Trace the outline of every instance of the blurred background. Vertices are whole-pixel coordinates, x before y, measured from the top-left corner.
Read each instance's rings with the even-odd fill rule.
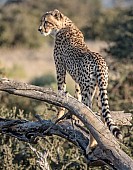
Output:
[[[111,110],[123,110],[127,112],[133,113],[133,0],[66,0],[0,0],[0,77],[6,77],[40,86],[47,86],[51,87],[55,90],[57,90],[55,69],[53,57],[53,49],[54,41],[52,37],[46,37],[39,35],[38,28],[41,16],[46,12],[56,8],[69,17],[78,27],[83,32],[87,44],[91,51],[99,52],[105,59],[109,68],[109,85],[108,89],[109,101]],[[51,169],[78,169],[88,169],[82,155],[79,150],[65,140],[61,140],[57,137],[50,137],[45,139],[40,139],[40,144],[33,146],[40,150],[49,150],[48,161]],[[0,93],[1,102],[0,103],[0,117],[19,118],[31,120],[35,120],[34,115],[36,113],[40,114],[42,118],[54,120],[57,112],[57,107],[51,105],[20,97],[12,96],[5,93]],[[40,169],[36,162],[36,157],[29,148],[27,144],[1,134],[0,145],[0,169],[7,169],[10,167],[13,169]],[[124,141],[125,145],[129,148],[125,151],[133,158],[133,126],[130,127],[123,127]],[[72,95],[74,91],[74,84],[70,76],[67,76],[67,89]],[[93,169],[109,169],[106,167],[92,168]]]

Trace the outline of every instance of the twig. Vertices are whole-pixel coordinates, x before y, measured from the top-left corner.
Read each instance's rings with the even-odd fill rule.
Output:
[[[50,168],[47,160],[48,154],[49,153],[45,150],[43,154],[35,149],[35,148],[32,147],[31,144],[28,144],[30,148],[36,155],[38,159],[37,162],[42,169],[43,170],[50,170]]]

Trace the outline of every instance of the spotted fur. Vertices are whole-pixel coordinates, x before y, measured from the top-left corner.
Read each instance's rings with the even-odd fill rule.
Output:
[[[95,93],[96,85],[99,89],[99,94],[102,111],[102,116],[107,125],[110,130],[117,138],[121,138],[122,136],[119,129],[115,124],[111,117],[109,108],[107,91],[108,81],[108,68],[105,61],[100,54],[90,51],[87,46],[84,40],[84,37],[82,33],[74,24],[70,19],[57,10],[53,10],[48,12],[43,15],[41,19],[41,23],[38,30],[44,35],[46,36],[50,34],[55,37],[54,57],[57,75],[58,90],[64,90],[65,92],[66,84],[65,80],[66,74],[66,70],[70,74],[73,79],[80,88],[81,92],[82,100],[83,103],[91,108],[92,108],[92,100]],[[79,88],[77,88],[77,97],[80,101],[80,96]]]

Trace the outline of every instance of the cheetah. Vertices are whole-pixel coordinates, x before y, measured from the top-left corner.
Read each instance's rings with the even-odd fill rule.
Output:
[[[102,119],[107,125],[109,129],[117,139],[122,139],[121,133],[119,129],[115,124],[110,114],[107,91],[108,81],[108,68],[105,61],[100,54],[90,51],[85,42],[84,37],[82,33],[69,18],[56,9],[55,10],[47,12],[41,17],[40,25],[39,26],[38,31],[45,36],[49,35],[53,36],[55,40],[54,51],[54,58],[56,69],[57,77],[58,91],[66,91],[66,72],[68,72],[76,83],[76,95],[79,101],[81,101],[90,108],[92,108],[92,102],[97,86],[99,90],[100,105],[102,110],[101,112]]]

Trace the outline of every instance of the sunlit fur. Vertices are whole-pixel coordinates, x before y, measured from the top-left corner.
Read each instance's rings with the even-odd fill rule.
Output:
[[[66,78],[66,70],[70,74],[73,79],[80,87],[81,93],[77,89],[77,95],[81,94],[83,103],[91,108],[92,108],[92,102],[96,87],[98,87],[99,91],[99,97],[102,110],[101,116],[104,121],[107,125],[110,131],[118,138],[122,138],[119,128],[115,124],[110,114],[110,109],[109,109],[107,89],[108,83],[108,68],[105,61],[100,54],[90,51],[85,42],[84,37],[82,33],[75,25],[70,19],[57,10],[53,10],[46,13],[42,16],[39,28],[40,33],[45,35],[51,35],[55,37],[54,57],[57,75],[58,90],[65,90]],[[80,95],[78,98],[81,99]]]

